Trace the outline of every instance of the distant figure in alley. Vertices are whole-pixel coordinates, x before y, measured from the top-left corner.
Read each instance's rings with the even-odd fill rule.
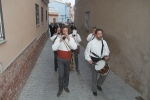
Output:
[[[92,31],[93,32],[89,34],[87,38],[87,40],[88,42],[94,39],[95,37],[95,35],[96,27],[93,27]]]
[[[73,38],[77,45],[77,48],[74,50],[72,50],[74,54],[73,57],[74,55],[75,64],[77,73],[80,74],[79,66],[78,55],[80,52],[80,46],[81,38],[79,34],[77,33],[77,29],[78,28],[74,27],[73,28],[72,34],[68,35]],[[73,68],[70,69],[73,70]]]

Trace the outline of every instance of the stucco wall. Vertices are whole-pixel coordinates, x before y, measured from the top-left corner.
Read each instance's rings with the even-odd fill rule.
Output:
[[[53,24],[53,18],[56,18],[56,22],[58,22],[58,16],[49,16],[49,23],[51,23],[52,22]]]
[[[2,62],[2,67],[5,69],[14,59],[14,58],[18,56],[18,54],[22,52],[25,48],[27,46],[32,42],[32,40],[38,37],[48,29],[48,18],[46,22],[46,11],[48,8],[46,4],[41,0],[9,0],[11,1],[5,0],[1,0],[2,6],[3,15],[4,25],[5,34],[6,40],[7,42],[3,44],[0,45],[0,62]],[[35,7],[35,3],[39,5],[40,13],[39,12],[40,20],[40,25],[38,26],[36,26]],[[41,20],[41,7],[43,7],[44,18],[44,22],[42,25]]]
[[[58,13],[56,12],[49,12],[49,23],[51,23],[52,22],[53,24],[53,18],[56,18],[56,22],[58,22]]]
[[[91,0],[76,0],[76,6],[75,23],[78,29],[78,31],[81,35],[82,41],[82,45],[86,46],[87,43],[86,38],[88,34],[84,31],[85,29],[84,24],[85,26],[85,13],[86,11],[90,11],[90,26],[97,26],[98,28],[102,28],[104,31],[104,38],[108,43],[111,53],[111,58],[109,62],[113,71],[124,80],[140,93],[141,93],[146,100],[150,100],[150,73],[149,75],[150,69],[150,47],[149,42],[150,44],[150,9],[150,1],[148,0]]]

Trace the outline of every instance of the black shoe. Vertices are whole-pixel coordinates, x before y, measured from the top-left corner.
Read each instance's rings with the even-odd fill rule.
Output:
[[[78,69],[76,69],[77,73],[80,74],[80,70]]]
[[[97,92],[93,92],[93,95],[96,96],[97,96]]]
[[[97,85],[99,91],[102,91],[102,88]]]
[[[68,88],[64,88],[64,89],[68,94],[70,92]]]
[[[58,98],[61,94],[60,90],[57,94],[57,96]]]

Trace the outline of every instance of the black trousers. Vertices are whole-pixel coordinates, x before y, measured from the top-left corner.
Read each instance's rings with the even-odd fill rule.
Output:
[[[73,49],[75,63],[76,69],[77,71],[79,69],[79,65],[78,58],[78,49],[74,50]]]
[[[51,31],[51,38],[53,36],[55,32]]]
[[[69,83],[69,79],[70,67],[70,60],[68,60],[62,59],[58,57],[57,60],[58,58],[58,65],[59,79],[59,91],[62,92],[63,90],[63,88],[68,88]]]
[[[54,51],[54,68],[57,69],[58,68],[57,57],[58,56],[57,51]]]

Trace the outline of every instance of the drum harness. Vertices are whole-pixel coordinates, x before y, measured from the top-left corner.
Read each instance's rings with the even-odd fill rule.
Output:
[[[106,63],[104,67],[102,69],[98,70],[95,70],[99,73],[101,73],[99,74],[103,76],[108,74],[110,70],[110,68],[108,64]],[[94,62],[91,64],[98,65],[97,62],[99,62],[101,60],[105,60],[103,56],[103,58],[101,58],[97,55],[94,53],[90,51],[94,56],[98,57],[99,61],[95,62]],[[104,46],[103,41],[104,40],[101,40],[102,42],[101,55],[102,56]]]
[[[96,54],[90,51],[93,55],[99,59],[99,61],[102,60],[104,60],[104,58],[101,58]],[[104,43],[103,45],[103,40],[101,39],[102,44],[101,53],[101,57],[103,53]],[[93,62],[93,63],[95,66],[97,62]]]

